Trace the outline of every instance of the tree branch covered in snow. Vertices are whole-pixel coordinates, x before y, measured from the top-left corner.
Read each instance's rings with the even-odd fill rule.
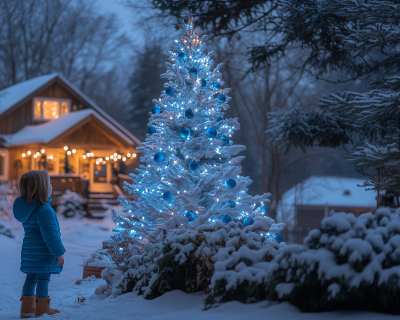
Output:
[[[334,148],[347,143],[351,140],[350,132],[360,129],[357,125],[352,124],[350,120],[345,117],[337,116],[333,114],[323,113],[319,113],[315,111],[310,111],[300,108],[294,108],[288,111],[280,109],[268,113],[269,124],[272,128],[265,132],[270,134],[273,142],[280,147],[288,150],[292,147],[299,147],[304,150],[307,147],[311,147],[315,144],[322,147],[330,147]]]

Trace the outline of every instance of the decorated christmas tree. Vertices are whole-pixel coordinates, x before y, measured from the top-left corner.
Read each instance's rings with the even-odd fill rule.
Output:
[[[167,72],[161,76],[166,79],[165,88],[158,100],[153,100],[154,105],[151,110],[146,139],[138,149],[142,152],[141,160],[143,164],[137,170],[137,174],[130,174],[134,184],[126,184],[124,188],[129,194],[136,194],[135,200],[120,199],[126,215],[121,215],[114,211],[113,219],[117,224],[110,242],[114,262],[120,267],[129,256],[142,252],[146,243],[161,242],[168,234],[197,229],[201,225],[226,224],[234,221],[243,228],[257,232],[273,241],[281,242],[282,238],[281,231],[283,224],[275,224],[273,220],[267,217],[268,211],[267,205],[270,194],[251,196],[247,194],[248,187],[252,182],[249,177],[241,176],[241,163],[245,157],[236,155],[246,148],[241,145],[234,145],[232,139],[234,132],[240,128],[238,119],[223,118],[228,106],[230,89],[224,87],[220,71],[221,63],[211,72],[213,62],[211,58],[212,52],[205,54],[204,36],[193,26],[193,18],[190,14],[188,23],[181,23],[184,34],[179,40],[175,40],[176,51],[170,51],[170,62],[166,62]]]

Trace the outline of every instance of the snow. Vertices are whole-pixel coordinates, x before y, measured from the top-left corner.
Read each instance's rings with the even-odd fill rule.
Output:
[[[365,189],[357,186],[364,184],[364,179],[342,177],[324,176],[311,176],[285,192],[282,196],[282,200],[278,206],[277,211],[277,221],[284,222],[288,225],[294,224],[294,214],[295,206],[308,206],[331,207],[365,208],[366,213],[376,206],[376,191],[365,191]],[[345,190],[350,191],[349,195],[344,194]]]
[[[223,304],[218,307],[203,311],[203,300],[206,296],[202,292],[187,294],[180,291],[173,291],[153,300],[147,300],[133,293],[124,294],[115,298],[104,298],[94,294],[95,289],[105,280],[88,278],[77,285],[76,281],[82,278],[82,264],[97,249],[101,248],[103,240],[108,239],[115,225],[108,214],[106,219],[101,221],[82,219],[68,219],[60,217],[60,226],[62,234],[62,239],[66,249],[64,271],[59,275],[53,275],[50,282],[49,292],[51,299],[51,306],[60,309],[61,313],[51,316],[43,316],[42,319],[63,320],[71,319],[76,320],[83,319],[110,320],[108,319],[129,320],[139,319],[162,320],[182,319],[201,320],[205,318],[212,320],[241,320],[245,318],[262,319],[266,316],[283,320],[296,319],[303,320],[333,320],[339,317],[344,320],[357,319],[369,320],[374,319],[398,319],[398,316],[377,313],[344,311],[321,313],[302,313],[295,307],[288,303],[274,304],[263,302],[252,304],[243,304],[235,301]],[[0,265],[0,293],[2,300],[0,307],[0,318],[8,320],[19,319],[20,295],[25,275],[19,271],[21,242],[23,237],[23,231],[21,225],[14,220],[12,224],[13,231],[16,235],[16,239],[0,236],[0,254],[2,263]],[[86,297],[85,302],[78,302],[78,298]]]
[[[108,127],[115,132],[125,141],[132,146],[133,141],[113,126],[93,109],[82,109],[84,110],[75,111],[54,120],[49,121],[39,125],[30,125],[26,126],[14,134],[4,136],[7,141],[6,145],[7,147],[23,145],[36,143],[47,144],[53,140],[89,117],[92,116],[101,122],[104,126]]]
[[[5,112],[19,102],[23,100],[46,84],[47,83],[57,77],[58,73],[52,73],[54,74],[45,75],[34,78],[17,84],[4,89],[0,91],[0,115]]]

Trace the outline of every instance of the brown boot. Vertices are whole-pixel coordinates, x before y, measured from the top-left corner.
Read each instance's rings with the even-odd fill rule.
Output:
[[[30,318],[34,318],[35,316],[35,309],[36,305],[35,301],[36,297],[35,295],[31,296],[25,296],[21,295],[21,300],[20,298],[21,303],[21,307],[20,316],[21,319]]]
[[[46,298],[36,298],[36,305],[35,316],[38,317],[44,315],[42,314],[47,314],[52,315],[60,312],[59,310],[50,308],[50,298],[49,296]]]

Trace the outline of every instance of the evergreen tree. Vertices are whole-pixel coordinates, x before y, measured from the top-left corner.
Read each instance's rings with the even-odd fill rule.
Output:
[[[146,136],[148,114],[151,107],[152,94],[157,91],[162,86],[164,82],[159,76],[164,71],[164,58],[162,54],[162,47],[159,40],[153,39],[150,41],[145,43],[143,50],[137,54],[134,60],[134,71],[130,79],[129,84],[131,95],[129,112],[127,116],[126,123],[129,124],[129,128],[140,140],[144,140]]]
[[[175,41],[176,51],[170,51],[170,62],[166,63],[167,72],[161,76],[167,80],[160,98],[153,100],[147,138],[138,149],[142,151],[141,160],[144,164],[139,167],[136,174],[131,174],[133,184],[125,184],[125,191],[138,197],[136,201],[121,200],[126,216],[114,212],[113,219],[118,224],[110,241],[113,259],[117,266],[122,266],[128,256],[142,251],[146,243],[155,243],[163,240],[167,234],[194,230],[200,226],[216,224],[227,224],[232,220],[238,222],[250,231],[256,231],[270,239],[281,241],[280,232],[284,224],[275,224],[273,220],[267,217],[268,210],[266,206],[270,194],[257,195],[253,197],[247,194],[248,187],[252,182],[249,177],[241,177],[241,162],[245,157],[235,156],[246,148],[241,145],[234,145],[232,139],[234,132],[239,129],[238,118],[225,119],[224,114],[228,108],[229,88],[223,88],[224,83],[221,78],[221,63],[211,72],[213,61],[209,58],[213,53],[205,54],[204,37],[193,26],[193,17],[189,15],[189,20],[187,24],[182,21],[183,37]]]
[[[400,156],[400,115],[399,111],[400,77],[378,77],[369,81],[369,91],[365,93],[341,92],[323,97],[319,102],[322,113],[297,109],[286,112],[282,110],[278,110],[269,114],[272,129],[268,131],[277,145],[288,148],[295,146],[304,148],[316,144],[321,146],[336,147],[347,144],[351,140],[352,134],[356,134],[366,143],[361,147],[355,148],[347,158],[348,162],[360,167],[378,167],[378,174],[366,174],[368,180],[362,185],[378,191],[390,187],[400,189],[400,176],[393,169],[399,166]],[[398,36],[400,32],[400,6],[390,1],[364,1],[356,1],[360,11],[360,22],[358,28],[350,29],[348,36],[341,36],[342,42],[349,55],[369,62],[374,68],[382,63],[373,61],[374,49],[386,50],[389,55],[400,42]],[[344,0],[343,5],[351,8],[355,2]],[[391,58],[383,57],[383,61],[389,61],[397,58],[394,54]],[[354,10],[349,10],[354,16],[358,13]]]

